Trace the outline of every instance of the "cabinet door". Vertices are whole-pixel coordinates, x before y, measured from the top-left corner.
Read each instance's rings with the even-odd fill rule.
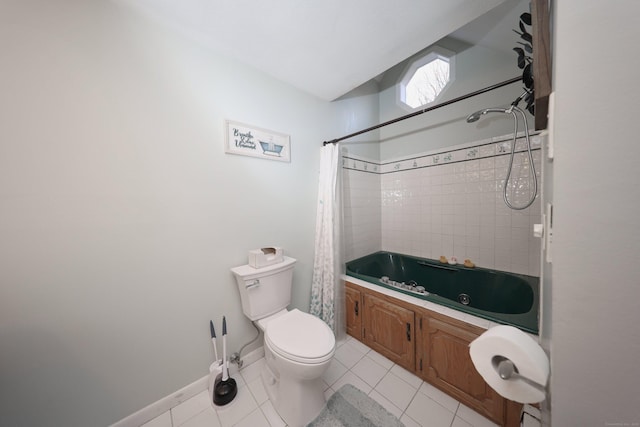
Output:
[[[366,292],[363,296],[363,327],[364,343],[376,351],[408,370],[415,371],[415,349],[414,312]]]
[[[469,354],[469,344],[480,334],[476,331],[472,331],[461,323],[448,322],[434,318],[424,316],[422,320],[421,353],[418,369],[424,379],[455,397],[460,401],[501,425],[504,421],[505,400],[487,385],[475,368]]]
[[[346,332],[350,335],[359,340],[362,340],[361,305],[361,293],[359,290],[349,287],[347,283],[345,287],[346,313]]]

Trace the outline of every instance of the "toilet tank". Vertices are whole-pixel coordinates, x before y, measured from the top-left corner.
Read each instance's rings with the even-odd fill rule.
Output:
[[[239,288],[243,311],[246,316],[253,321],[261,319],[284,309],[288,306],[291,300],[291,294],[293,271],[296,260],[285,256],[283,262],[256,269],[248,265],[239,266],[231,269],[235,277]]]

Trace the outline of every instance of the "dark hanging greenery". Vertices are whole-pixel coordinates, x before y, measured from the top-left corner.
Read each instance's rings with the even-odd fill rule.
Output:
[[[517,62],[518,68],[522,70],[522,78],[524,86],[528,92],[523,100],[526,102],[526,108],[533,116],[534,112],[534,93],[533,62],[532,55],[533,51],[532,42],[532,36],[528,29],[532,24],[532,18],[531,13],[524,13],[520,15],[519,24],[519,30],[512,30],[519,35],[521,39],[516,43],[521,46],[512,49],[518,54]]]

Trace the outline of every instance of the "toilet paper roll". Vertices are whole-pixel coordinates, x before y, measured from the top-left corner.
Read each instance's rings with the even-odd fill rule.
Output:
[[[502,379],[498,371],[498,362],[505,358],[510,360],[515,366],[519,375],[545,387],[549,374],[549,361],[544,351],[535,340],[517,328],[510,326],[501,325],[489,329],[470,343],[470,356],[477,370],[487,383],[498,393],[505,398],[522,403],[536,403],[545,400],[545,391],[527,382],[515,375],[509,379]]]

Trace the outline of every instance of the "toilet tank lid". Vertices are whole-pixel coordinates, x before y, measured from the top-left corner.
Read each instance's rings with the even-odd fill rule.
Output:
[[[278,263],[270,265],[265,267],[259,268],[254,268],[247,264],[236,267],[230,269],[236,276],[241,278],[247,280],[258,277],[262,277],[266,275],[273,274],[286,269],[292,266],[296,261],[296,259],[290,257],[284,256],[283,262]]]
[[[333,352],[335,348],[335,337],[332,331],[326,323],[320,319],[310,314],[301,311],[297,309],[294,309],[286,314],[273,319],[268,325],[266,329],[266,338],[281,351],[297,358],[308,360],[323,358]]]

